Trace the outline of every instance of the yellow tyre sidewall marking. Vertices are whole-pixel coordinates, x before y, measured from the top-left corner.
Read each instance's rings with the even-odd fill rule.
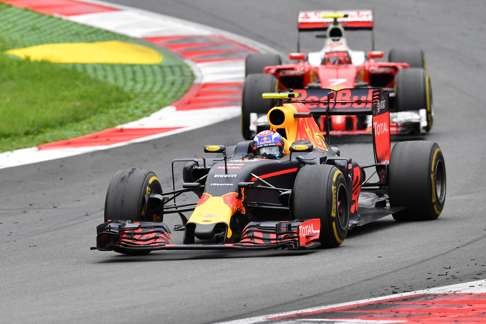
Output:
[[[152,190],[150,186],[152,186],[150,185],[156,181],[160,182],[159,181],[157,176],[151,176],[148,181],[145,191],[145,196],[149,196],[151,194]],[[142,209],[141,214],[142,217],[145,216],[145,210]]]
[[[337,228],[336,221],[337,223],[336,215],[337,217],[337,194],[336,181],[338,177],[342,174],[341,171],[337,170],[336,171],[333,176],[332,187],[332,203],[331,208],[332,226],[333,232],[336,242],[341,243],[342,243],[342,239]]]
[[[426,108],[429,113],[431,112],[431,103],[430,92],[430,88],[429,81],[430,83],[430,78],[428,74],[429,73],[425,73],[425,80],[426,98]]]
[[[151,187],[150,187],[155,181],[159,182],[158,177],[156,176],[151,176],[148,181],[148,184],[146,190],[146,194],[151,194]]]
[[[432,204],[434,211],[436,215],[440,215],[442,209],[437,199],[436,184],[437,181],[436,176],[436,171],[438,158],[441,152],[440,148],[436,148],[433,154],[431,169],[431,176],[430,174],[431,181],[432,191],[431,189],[432,195]]]

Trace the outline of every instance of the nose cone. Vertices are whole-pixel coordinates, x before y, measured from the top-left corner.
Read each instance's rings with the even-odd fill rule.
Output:
[[[211,235],[218,224],[222,224],[226,225],[227,231],[227,238],[231,238],[232,232],[230,226],[231,217],[238,211],[241,209],[241,202],[237,197],[237,193],[231,192],[221,196],[211,196],[210,194],[204,193],[193,213],[188,221],[188,224],[194,224],[195,228],[195,235],[206,238]]]

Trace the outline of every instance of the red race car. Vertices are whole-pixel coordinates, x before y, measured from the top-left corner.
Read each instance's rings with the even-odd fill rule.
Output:
[[[298,18],[298,27],[297,52],[289,54],[287,58],[295,62],[290,64],[282,64],[281,57],[276,54],[254,54],[247,56],[245,64],[245,79],[242,103],[242,134],[245,139],[250,139],[259,130],[268,128],[265,113],[276,103],[262,101],[260,93],[292,89],[298,92],[312,86],[336,90],[344,88],[370,87],[379,87],[390,93],[391,121],[391,134],[396,135],[419,135],[429,132],[433,124],[431,79],[426,69],[424,51],[416,49],[393,49],[389,51],[388,60],[383,62],[384,52],[374,50],[373,15],[372,10],[347,10],[338,12],[328,11],[301,11]],[[371,133],[371,121],[369,117],[353,115],[349,116],[332,116],[330,125],[331,135],[358,135]],[[354,51],[349,48],[345,36],[345,30],[362,30],[371,31],[371,51]],[[325,39],[323,49],[316,51],[311,51],[306,54],[300,52],[303,41],[301,34],[310,35]],[[320,122],[321,126],[325,124],[324,116]],[[312,43],[316,42],[313,36]]]

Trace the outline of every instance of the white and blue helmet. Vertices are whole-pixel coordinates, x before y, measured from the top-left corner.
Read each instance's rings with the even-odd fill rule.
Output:
[[[276,159],[282,157],[283,148],[284,146],[284,142],[282,137],[279,133],[269,130],[264,130],[257,134],[253,139],[254,143],[254,147],[257,155],[267,158]]]

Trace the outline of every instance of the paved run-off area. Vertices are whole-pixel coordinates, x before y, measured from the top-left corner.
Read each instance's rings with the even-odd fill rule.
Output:
[[[113,50],[129,46],[133,47],[133,52],[151,51],[160,57],[160,62],[140,60],[140,65],[134,57],[127,57],[126,53],[120,52],[110,56],[126,62],[115,64],[101,60],[101,64],[72,64],[68,63],[56,64],[52,68],[65,68],[83,74],[99,83],[118,88],[126,95],[115,107],[102,107],[94,114],[89,114],[81,119],[73,115],[77,112],[74,108],[71,116],[59,123],[50,123],[44,128],[18,133],[5,131],[0,139],[0,149],[5,150],[30,146],[86,134],[140,118],[160,109],[181,97],[191,87],[194,77],[191,68],[181,59],[161,47],[142,40],[99,29],[58,18],[0,4],[0,37],[2,41],[2,51],[7,52],[6,59],[12,59],[15,53],[27,47],[38,46],[50,46],[51,53],[59,52],[59,46],[72,46],[77,43],[99,47],[99,51],[103,50],[102,45],[120,45]],[[42,111],[43,106],[47,106],[49,102],[37,102],[35,109],[29,106],[24,108]],[[8,94],[3,94],[0,98],[0,105],[3,101],[4,109],[8,109]],[[52,93],[50,97],[55,99],[58,94]],[[78,85],[74,81],[70,87],[74,88]],[[2,82],[9,82],[8,78]]]

